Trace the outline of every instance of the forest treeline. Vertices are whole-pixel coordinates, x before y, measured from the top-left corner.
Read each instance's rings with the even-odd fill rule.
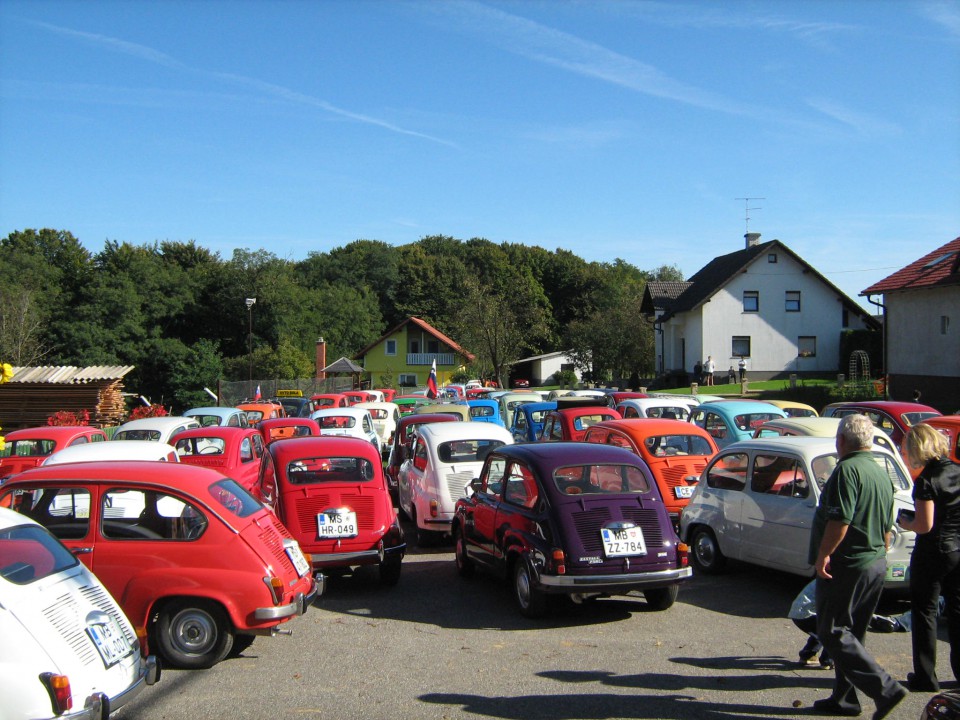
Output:
[[[653,329],[639,311],[647,281],[684,279],[675,265],[644,271],[624,261],[588,262],[570,252],[476,238],[464,241],[445,236],[430,236],[400,247],[374,240],[359,240],[326,252],[312,252],[302,261],[287,260],[265,250],[236,249],[229,260],[194,243],[165,241],[140,245],[108,240],[100,252],[91,253],[68,230],[26,229],[0,239],[0,360],[16,365],[134,365],[125,386],[179,409],[208,402],[202,388],[215,386],[218,380],[244,380],[252,368],[254,377],[284,379],[313,377],[316,339],[325,338],[328,359],[353,355],[409,315],[424,319],[478,356],[470,374],[503,377],[509,361],[561,349],[572,351],[579,367],[596,379],[653,373]],[[245,299],[257,298],[249,312]]]

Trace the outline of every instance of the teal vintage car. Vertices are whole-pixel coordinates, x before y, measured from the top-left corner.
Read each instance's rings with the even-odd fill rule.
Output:
[[[707,431],[713,438],[720,450],[735,442],[752,438],[755,430],[768,421],[787,417],[786,413],[778,407],[767,402],[746,400],[726,400],[701,404],[693,409],[690,416],[690,421]]]

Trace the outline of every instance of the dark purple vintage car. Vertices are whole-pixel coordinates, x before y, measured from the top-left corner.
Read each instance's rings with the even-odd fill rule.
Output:
[[[676,535],[656,483],[643,459],[623,448],[586,443],[546,443],[502,446],[489,455],[479,478],[472,483],[472,496],[458,500],[452,527],[457,569],[466,578],[479,568],[510,579],[522,615],[536,617],[544,614],[548,595],[568,595],[575,601],[642,590],[648,604],[657,609],[667,609],[674,603],[680,582],[690,577],[687,548]]]

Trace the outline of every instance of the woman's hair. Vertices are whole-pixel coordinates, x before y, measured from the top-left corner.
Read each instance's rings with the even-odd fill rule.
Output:
[[[949,449],[946,437],[930,425],[918,424],[910,429],[905,439],[904,446],[908,461],[915,467],[923,467],[931,460],[948,456]]]

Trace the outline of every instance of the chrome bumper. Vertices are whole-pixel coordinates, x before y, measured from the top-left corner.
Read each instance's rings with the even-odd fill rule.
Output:
[[[583,592],[593,591],[598,592],[626,591],[632,589],[656,588],[672,584],[691,577],[693,570],[689,567],[645,573],[585,576],[577,575],[539,575],[535,582],[540,588],[549,593],[561,593],[570,591]]]
[[[65,720],[106,720],[114,712],[136,698],[146,686],[155,684],[160,679],[160,667],[155,656],[151,655],[141,659],[139,676],[133,684],[124,691],[111,698],[102,693],[95,693],[86,698],[83,709],[57,716]]]
[[[325,581],[318,583],[315,579],[308,594],[298,593],[292,602],[285,605],[255,609],[254,616],[258,620],[276,620],[303,615],[325,587]]]

